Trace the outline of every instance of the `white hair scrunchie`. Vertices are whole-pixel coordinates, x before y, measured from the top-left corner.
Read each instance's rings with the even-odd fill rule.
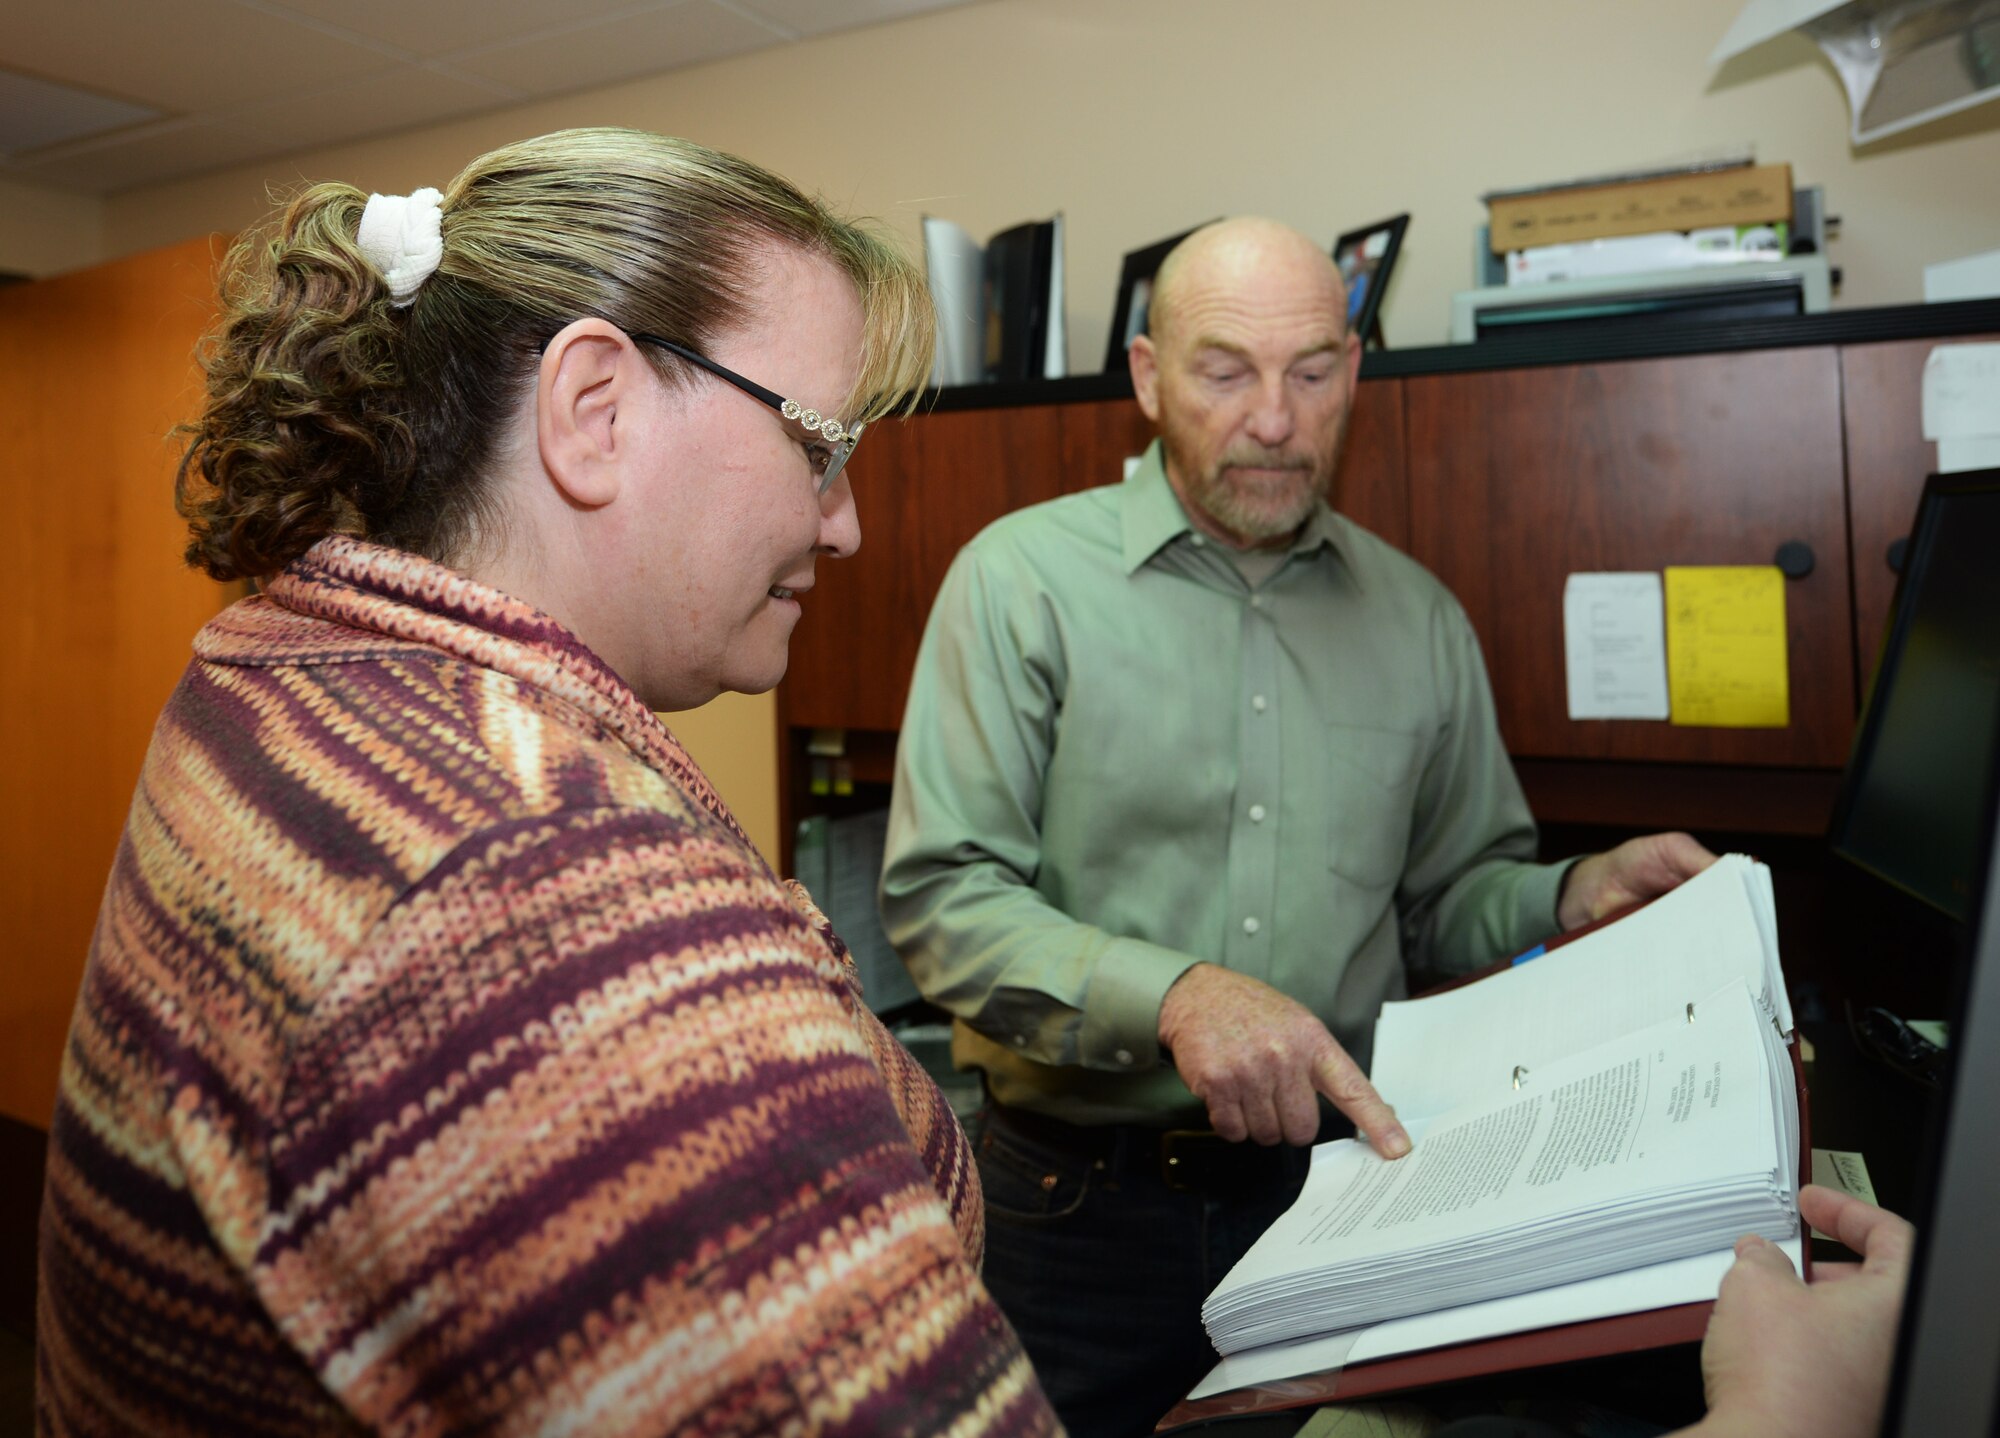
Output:
[[[358,228],[357,243],[364,256],[380,271],[390,290],[393,304],[400,309],[411,304],[424,281],[438,268],[443,252],[441,233],[441,192],[427,186],[407,196],[370,195]]]

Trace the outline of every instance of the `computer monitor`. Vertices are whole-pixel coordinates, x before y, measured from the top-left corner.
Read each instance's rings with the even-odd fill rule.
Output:
[[[1968,909],[1959,990],[1941,1094],[1934,1108],[1928,1137],[1927,1182],[1910,1217],[1919,1228],[1882,1429],[1883,1438],[1987,1438],[2000,1431],[2000,1282],[2000,1242],[1993,1230],[1994,1196],[2000,1193],[2000,1118],[1996,1118],[1995,1096],[2000,1094],[2000,801],[1990,780],[1982,797],[1974,902]],[[1988,731],[1987,744],[2000,748],[2000,724]]]
[[[2000,469],[1929,478],[1923,492],[1892,609],[1886,638],[1832,820],[1830,843],[1835,852],[1956,920],[1966,919],[1984,846],[1982,802],[1995,774],[1994,734],[2000,719]]]

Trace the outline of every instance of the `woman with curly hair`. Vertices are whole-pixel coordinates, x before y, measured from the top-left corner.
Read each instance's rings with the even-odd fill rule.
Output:
[[[845,464],[864,426],[914,398],[928,369],[932,314],[920,277],[895,249],[755,166],[674,138],[599,129],[545,136],[479,158],[446,189],[393,198],[316,185],[235,248],[178,491],[194,564],[260,588],[207,626],[157,728],[107,889],[65,1058],[42,1217],[38,1421],[45,1434],[1046,1433],[1056,1425],[1017,1341],[978,1281],[982,1206],[963,1136],[935,1086],[869,1015],[845,949],[803,892],[778,880],[656,712],[775,685],[819,559],[848,556],[860,540]]]

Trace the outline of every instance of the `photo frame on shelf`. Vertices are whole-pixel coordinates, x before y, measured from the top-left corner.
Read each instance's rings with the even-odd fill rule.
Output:
[[[1411,217],[1406,213],[1341,234],[1330,251],[1348,289],[1348,331],[1360,336],[1364,343],[1386,348],[1378,318],[1381,303]]]
[[[1127,352],[1133,339],[1147,332],[1147,321],[1154,277],[1166,257],[1178,244],[1203,226],[1196,227],[1124,255],[1108,343],[1104,373],[1124,373],[1129,367]]]

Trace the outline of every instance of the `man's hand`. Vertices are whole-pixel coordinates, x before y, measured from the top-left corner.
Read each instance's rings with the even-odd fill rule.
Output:
[[[1914,1232],[1909,1224],[1892,1213],[1830,1189],[1810,1185],[1800,1192],[1799,1206],[1803,1219],[1865,1256],[1861,1265],[1818,1265],[1812,1286],[1801,1283],[1783,1253],[1755,1236],[1738,1240],[1736,1262],[1724,1278],[1700,1356],[1710,1413],[1694,1435],[1833,1438],[1875,1434],[1883,1405]]]
[[[1317,1095],[1324,1094],[1387,1159],[1407,1154],[1411,1143],[1391,1110],[1323,1024],[1304,1006],[1260,981],[1211,964],[1199,964],[1186,971],[1169,989],[1160,1012],[1159,1037],[1189,1088],[1207,1104],[1211,1124],[1222,1138],[1238,1142],[1247,1136],[1264,1145],[1311,1143],[1320,1126]]]
[[[1564,931],[1578,928],[1625,907],[1664,894],[1714,863],[1716,856],[1687,834],[1669,832],[1632,839],[1609,851],[1583,858],[1566,873],[1558,902],[1557,917]]]

